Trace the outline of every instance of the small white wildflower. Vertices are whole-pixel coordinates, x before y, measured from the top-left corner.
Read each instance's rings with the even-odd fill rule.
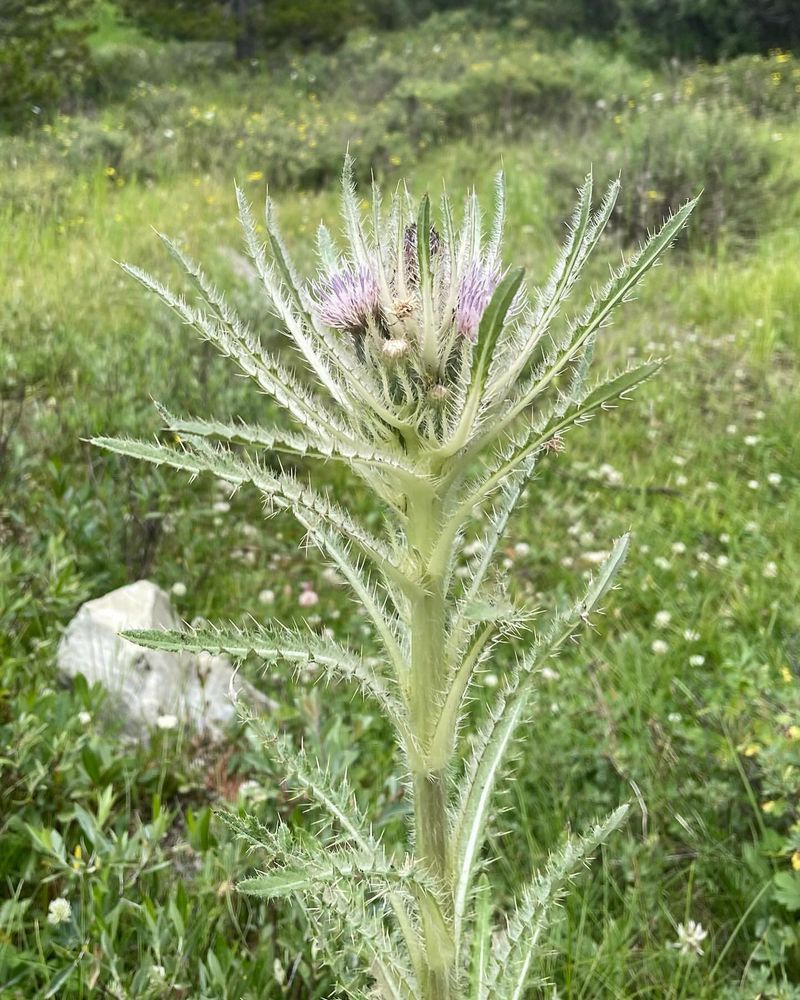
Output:
[[[669,648],[667,643],[662,640],[654,640],[651,645],[651,651],[657,655],[665,655],[668,651]]]
[[[174,130],[170,128],[163,129],[163,134],[164,138],[168,139],[168,140],[173,138],[175,134]]]
[[[164,714],[157,717],[156,722],[157,729],[166,730],[172,730],[176,728],[178,724],[177,716],[173,714]]]
[[[667,627],[671,621],[672,617],[671,613],[666,610],[661,610],[656,613],[654,620],[656,627],[661,628]]]
[[[591,565],[602,565],[608,557],[609,553],[605,550],[598,551],[592,551],[584,553],[582,556],[583,561]]]
[[[574,565],[574,561],[573,557],[569,556],[564,556],[560,561],[561,566],[565,568],[570,568]]]
[[[549,666],[545,666],[541,671],[541,675],[545,680],[552,681],[558,680],[560,676],[558,672]]]
[[[725,429],[726,433],[729,435],[735,435],[737,432],[737,426],[734,424],[728,424]]]
[[[748,488],[752,490],[756,490],[760,488],[760,484],[758,480],[750,479],[747,484]]]
[[[681,467],[686,466],[687,460],[684,456],[678,455],[674,455],[672,458],[672,463],[677,466]]]
[[[688,479],[685,475],[681,474],[676,477],[675,482],[678,487],[685,487],[688,483]]]
[[[704,665],[705,661],[705,656],[699,654],[695,654],[689,657],[689,662],[690,666],[695,667],[700,667]]]
[[[668,721],[673,724],[678,723],[682,721],[682,717],[680,713],[676,712],[672,712],[668,714]]]
[[[315,605],[319,602],[319,596],[313,589],[307,589],[302,591],[298,598],[298,603],[300,607],[305,608],[311,607]]]
[[[78,715],[78,719],[79,723],[83,726],[88,726],[92,720],[92,716],[90,712],[83,710]]]
[[[759,524],[755,521],[747,521],[744,526],[744,531],[749,534],[755,534],[759,532]]]
[[[782,477],[780,473],[773,472],[768,474],[767,479],[768,483],[773,486],[777,486],[781,484],[782,480]]]
[[[479,554],[483,549],[484,545],[482,539],[476,539],[465,546],[463,550],[464,555],[469,558]]]
[[[53,900],[49,903],[47,920],[50,924],[55,925],[67,922],[71,919],[72,912],[70,903],[66,898],[60,897]]]
[[[513,560],[507,557],[502,560],[501,564],[504,569],[510,569],[513,565]]]
[[[697,553],[697,560],[702,563],[706,563],[710,562],[711,558],[710,554],[703,550],[702,550]]]
[[[228,513],[230,510],[230,504],[228,501],[220,500],[213,503],[212,509],[215,513],[220,514]]]
[[[686,551],[686,547],[685,543],[679,541],[672,544],[671,547],[672,552],[676,554],[684,554]]]
[[[514,555],[520,558],[524,558],[528,556],[530,552],[530,544],[523,542],[521,542],[514,545]]]
[[[483,685],[489,688],[494,688],[498,686],[499,680],[496,674],[492,673],[488,673],[483,676]]]
[[[777,563],[773,561],[768,561],[765,565],[762,572],[763,577],[769,579],[776,578],[778,574],[778,568]]]
[[[689,642],[694,642],[699,641],[700,637],[700,633],[698,631],[690,629],[686,629],[683,633],[684,639]]]
[[[690,919],[686,925],[680,923],[677,927],[677,941],[672,942],[670,946],[677,949],[683,956],[696,955],[703,955],[702,941],[707,937],[707,932],[700,923]]]
[[[761,440],[758,435],[748,435],[744,437],[744,441],[745,445],[750,446],[754,446],[758,444]]]
[[[552,714],[556,715],[560,713],[560,705],[556,702],[552,702],[550,705],[550,710]]]
[[[728,544],[730,540],[730,535],[727,533],[722,533],[719,537],[719,541],[723,544]]]
[[[654,559],[654,564],[658,569],[666,570],[670,569],[671,565],[670,561],[666,558],[662,556],[659,556]]]
[[[274,603],[275,599],[275,594],[273,590],[269,589],[264,589],[259,592],[258,597],[259,604],[270,605]]]
[[[716,561],[716,565],[720,568],[724,568],[728,566],[730,562],[729,556],[723,554],[717,557]]]
[[[644,544],[639,546],[639,549],[640,553],[644,555],[649,554],[650,550],[650,546],[646,544]]]
[[[609,485],[620,485],[623,481],[623,475],[618,470],[608,463],[603,463],[598,470],[598,475],[606,481]]]
[[[171,593],[176,597],[180,598],[185,596],[187,592],[187,588],[185,584],[179,581],[173,584],[171,588]]]
[[[461,579],[465,579],[469,577],[471,572],[469,566],[460,566],[455,569],[455,576]]]
[[[718,484],[713,481],[708,481],[705,487],[708,492],[715,492],[718,488]]]

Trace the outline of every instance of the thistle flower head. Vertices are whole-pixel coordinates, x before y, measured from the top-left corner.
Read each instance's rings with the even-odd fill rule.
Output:
[[[376,316],[379,309],[379,287],[373,270],[365,264],[354,268],[347,267],[327,273],[314,287],[314,296],[316,300],[318,316],[323,323],[331,328],[353,332],[363,331]]]
[[[500,280],[499,270],[495,267],[490,267],[474,260],[467,267],[459,282],[455,315],[455,323],[457,331],[460,336],[472,341],[476,339],[478,328],[483,315]]]

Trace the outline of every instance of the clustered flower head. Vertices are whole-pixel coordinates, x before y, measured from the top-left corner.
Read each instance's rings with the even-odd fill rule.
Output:
[[[698,921],[688,920],[686,924],[679,923],[677,927],[677,940],[669,945],[676,949],[684,956],[704,955],[702,944],[709,932]]]
[[[390,372],[390,392],[394,400],[415,397],[436,407],[450,402],[449,388],[459,380],[477,338],[481,321],[495,293],[508,273],[499,260],[503,205],[499,205],[494,230],[487,241],[483,232],[481,214],[474,193],[467,197],[461,227],[456,229],[449,199],[442,197],[441,223],[432,223],[430,200],[426,197],[418,209],[404,187],[395,193],[388,218],[382,217],[377,191],[371,230],[362,226],[360,218],[347,218],[355,203],[346,208],[347,251],[340,253],[324,229],[319,249],[320,273],[305,289],[311,313],[319,324],[353,335],[355,360]],[[519,287],[506,319],[511,322],[525,312],[524,289]],[[498,200],[502,200],[502,181],[498,178]],[[350,182],[346,173],[345,189]]]

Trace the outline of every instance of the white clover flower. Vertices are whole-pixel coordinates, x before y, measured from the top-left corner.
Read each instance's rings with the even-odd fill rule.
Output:
[[[725,429],[726,433],[729,435],[735,435],[737,432],[737,425],[733,424],[728,424]]]
[[[650,647],[652,652],[657,655],[665,655],[669,649],[668,643],[663,640],[654,640]]]
[[[702,941],[707,937],[707,932],[700,923],[690,919],[685,926],[682,922],[677,927],[677,941],[671,943],[670,947],[678,949],[683,956],[696,955],[703,955]]]
[[[728,566],[730,562],[730,558],[728,556],[723,554],[718,556],[716,560],[716,565],[720,568],[724,568]]]
[[[752,479],[747,482],[748,488],[752,490],[758,490],[760,487],[760,481]]]
[[[699,654],[695,654],[689,657],[689,662],[690,666],[695,667],[700,667],[704,665],[705,661],[705,656]]]
[[[761,438],[757,435],[748,435],[743,438],[745,445],[752,447],[756,445],[760,442]]]
[[[179,581],[173,584],[171,588],[171,593],[176,597],[180,598],[185,596],[187,592],[187,588],[185,584]]]
[[[681,474],[676,477],[675,482],[677,486],[682,487],[686,486],[688,483],[688,479],[685,475]]]
[[[672,458],[672,463],[677,466],[681,467],[686,466],[687,460],[684,456],[678,455],[674,455]]]
[[[768,561],[765,565],[762,572],[763,577],[769,579],[776,578],[778,574],[778,568],[777,563],[773,561]]]
[[[493,673],[485,673],[482,678],[484,686],[490,688],[495,688],[498,686],[499,680],[497,675]]]
[[[705,487],[708,492],[714,492],[718,490],[718,484],[714,481],[708,481]]]
[[[274,603],[275,599],[275,592],[270,589],[262,589],[258,595],[258,600],[261,604],[270,605]]]
[[[546,680],[550,681],[554,681],[558,680],[560,676],[558,672],[549,666],[545,666],[541,671],[541,676]]]
[[[92,716],[90,712],[84,710],[78,713],[78,719],[79,723],[83,726],[88,726],[92,720]]]
[[[687,548],[684,542],[678,541],[671,545],[671,551],[675,554],[684,554]]]
[[[666,610],[661,610],[656,613],[654,620],[655,626],[659,628],[664,628],[668,626],[672,620],[672,616],[670,612]]]
[[[228,513],[232,507],[228,501],[220,500],[213,503],[212,509],[215,513],[220,514]]]
[[[767,479],[768,483],[773,486],[777,486],[781,484],[782,480],[781,474],[776,472],[768,473]]]
[[[676,724],[682,721],[682,717],[680,713],[676,712],[670,712],[667,717],[670,723]]]
[[[669,560],[662,556],[657,556],[653,561],[656,567],[662,570],[667,570],[671,568],[671,564]]]
[[[178,719],[176,715],[172,714],[165,714],[157,716],[156,723],[157,728],[167,731],[175,729],[178,724]]]
[[[302,591],[298,598],[299,607],[306,608],[314,606],[319,602],[319,596],[313,589],[307,589]]]
[[[699,641],[700,637],[701,637],[699,632],[695,630],[690,629],[685,629],[683,634],[684,639],[689,642],[694,642]]]
[[[520,542],[515,545],[513,550],[515,556],[520,558],[524,558],[528,556],[530,552],[530,545],[524,542]]]
[[[47,920],[50,924],[55,925],[67,922],[71,919],[72,911],[70,902],[66,898],[60,897],[53,900],[49,903]]]

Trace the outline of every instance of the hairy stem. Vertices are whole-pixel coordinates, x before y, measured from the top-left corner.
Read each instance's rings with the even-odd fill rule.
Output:
[[[418,858],[440,882],[449,895],[451,890],[449,865],[448,780],[447,767],[431,771],[424,763],[437,719],[447,675],[446,644],[446,605],[444,575],[431,561],[440,527],[442,502],[434,488],[427,484],[408,499],[408,541],[423,570],[419,595],[411,607],[411,685],[410,726],[418,745],[423,750],[422,759],[413,776],[416,848]],[[449,903],[445,914],[432,899],[420,900],[426,949],[426,966],[422,984],[423,1000],[450,1000],[454,948],[446,946],[445,940],[452,933],[452,918]]]

